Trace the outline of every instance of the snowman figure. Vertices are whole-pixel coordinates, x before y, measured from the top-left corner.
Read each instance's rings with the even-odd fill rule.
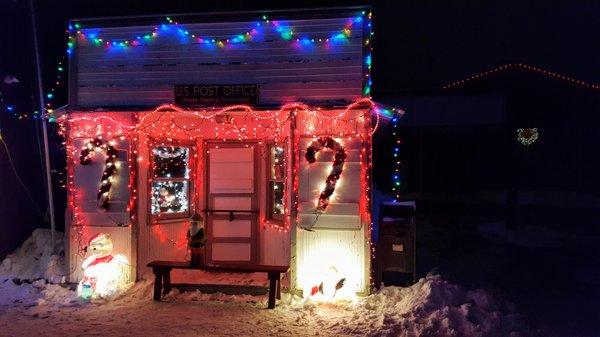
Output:
[[[77,287],[78,295],[85,299],[100,297],[108,297],[114,295],[117,291],[123,277],[123,272],[127,264],[127,258],[121,254],[112,256],[113,245],[112,241],[108,235],[104,233],[100,233],[90,239],[88,250],[92,254],[82,262],[83,276]]]

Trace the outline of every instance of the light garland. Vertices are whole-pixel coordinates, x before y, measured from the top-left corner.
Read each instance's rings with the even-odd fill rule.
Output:
[[[89,117],[85,116],[71,117],[63,116],[59,121],[59,133],[64,135],[68,124],[73,137],[90,137],[101,132],[114,137],[118,137],[138,132],[159,138],[171,138],[172,132],[180,132],[190,140],[208,136],[215,138],[235,138],[239,140],[263,138],[265,134],[273,134],[275,139],[281,139],[285,132],[284,126],[290,121],[290,114],[304,113],[308,123],[312,123],[312,129],[307,129],[302,135],[312,136],[316,130],[334,127],[340,131],[331,136],[343,137],[357,133],[355,123],[360,119],[365,119],[370,116],[370,111],[375,112],[376,124],[371,134],[378,129],[381,116],[389,118],[390,110],[378,107],[370,98],[361,98],[345,107],[341,112],[333,116],[328,115],[327,111],[319,107],[312,108],[302,103],[294,103],[286,104],[277,110],[256,110],[249,106],[243,105],[234,105],[217,109],[187,110],[172,104],[164,104],[147,113],[134,125],[106,116]],[[214,117],[228,113],[238,113],[232,116],[230,123],[218,123]],[[358,116],[350,116],[350,111],[360,109],[364,106],[366,112]],[[259,123],[255,127],[249,128],[248,123],[252,121]],[[322,133],[331,133],[324,129]]]
[[[117,154],[113,141],[106,143],[103,141],[101,136],[87,141],[81,150],[79,159],[80,165],[88,165],[92,160],[92,156],[94,152],[100,150],[104,152],[106,156],[105,167],[101,179],[100,187],[97,194],[98,207],[105,209],[105,210],[109,208],[109,194],[113,181],[113,177],[117,172],[117,164],[116,160]]]
[[[516,130],[517,136],[517,140],[524,146],[529,146],[536,142],[538,140],[539,136],[539,132],[537,128],[520,128]]]
[[[394,203],[400,199],[400,185],[401,187],[400,166],[401,163],[400,158],[400,149],[401,141],[398,134],[398,128],[399,116],[395,116],[391,119],[392,125],[392,135],[394,139],[392,155],[392,163],[393,167],[392,178],[392,192],[394,196]]]
[[[282,141],[288,126],[301,114],[303,122],[314,123],[311,128],[303,124],[300,133],[295,128],[291,140],[294,144],[294,174],[292,203],[291,207],[285,207],[286,213],[283,226],[278,222],[263,221],[264,227],[275,228],[281,231],[289,231],[292,214],[297,214],[298,198],[298,141],[300,136],[311,136],[315,133],[328,133],[334,137],[346,138],[358,135],[366,139],[375,132],[376,128],[365,131],[356,123],[368,123],[373,112],[377,121],[381,117],[388,118],[393,112],[375,105],[369,98],[361,98],[333,115],[320,108],[312,108],[302,103],[285,104],[279,110],[256,110],[249,106],[235,105],[222,108],[195,111],[183,109],[171,104],[162,105],[149,112],[136,113],[132,122],[105,115],[93,117],[89,116],[63,117],[59,120],[59,132],[64,136],[68,133],[70,138],[93,137],[98,134],[103,134],[108,137],[124,139],[133,137],[133,145],[138,142],[137,134],[141,133],[156,139],[166,139],[170,142],[162,145],[172,146],[173,142],[194,141],[202,137],[243,140],[248,139],[271,139]],[[133,166],[146,160],[133,148],[130,160],[130,171],[133,175]],[[242,113],[243,116],[235,115],[229,124],[216,122],[215,117],[227,113]],[[133,210],[137,191],[134,178],[130,178],[132,201],[127,210]],[[70,205],[74,211],[74,223],[81,224],[78,213],[72,198]],[[73,184],[71,171],[68,187],[74,199],[77,195]],[[146,141],[142,146],[150,154],[150,144]],[[339,130],[338,134],[330,134],[334,129]],[[136,214],[130,211],[132,222]],[[365,110],[356,115],[353,111],[360,111]],[[194,150],[194,158],[198,154]],[[252,121],[257,124],[250,126]]]
[[[593,84],[567,76],[551,71],[532,66],[522,63],[510,63],[504,65],[498,66],[486,71],[479,73],[458,81],[442,86],[444,90],[452,89],[477,80],[490,76],[490,75],[511,69],[521,69],[536,73],[541,74],[547,77],[567,82],[578,86],[597,90],[600,89],[600,85],[596,84]]]
[[[217,39],[205,36],[203,37],[190,32],[184,25],[179,23],[168,16],[165,22],[156,26],[149,32],[124,39],[111,39],[105,38],[94,32],[84,32],[80,23],[75,23],[69,26],[70,35],[67,45],[67,53],[71,54],[76,45],[80,41],[86,41],[92,45],[97,46],[104,46],[108,48],[126,48],[152,44],[158,38],[169,33],[177,34],[182,44],[197,44],[211,46],[216,46],[222,48],[232,44],[237,44],[250,42],[256,38],[258,34],[263,34],[266,27],[276,32],[282,41],[292,41],[300,46],[311,45],[315,43],[329,43],[339,41],[346,41],[352,37],[352,27],[356,24],[362,23],[366,13],[363,11],[356,17],[350,18],[343,28],[335,32],[327,38],[306,36],[297,34],[292,27],[286,26],[284,22],[276,20],[271,20],[265,15],[262,16],[262,20],[254,22],[251,28],[225,39]],[[370,18],[370,12],[368,16]]]

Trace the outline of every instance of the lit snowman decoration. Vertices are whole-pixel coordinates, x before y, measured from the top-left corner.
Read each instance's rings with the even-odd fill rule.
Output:
[[[108,297],[114,295],[117,291],[123,277],[125,268],[128,264],[127,258],[119,254],[112,256],[113,244],[109,236],[104,233],[100,233],[92,238],[87,249],[92,254],[82,262],[83,276],[77,287],[77,291],[78,295],[85,299],[101,297]]]

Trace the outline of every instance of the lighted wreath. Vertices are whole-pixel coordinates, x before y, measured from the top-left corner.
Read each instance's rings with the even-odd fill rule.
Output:
[[[537,128],[520,128],[516,130],[517,134],[517,139],[522,145],[527,146],[531,145],[536,142],[539,137],[539,132]]]
[[[102,176],[99,190],[97,196],[98,208],[109,209],[109,192],[112,186],[112,177],[117,173],[116,160],[118,152],[110,143],[105,143],[101,138],[97,137],[98,138],[91,139],[86,142],[80,153],[79,161],[81,165],[87,165],[91,163],[93,153],[98,149],[102,150],[106,155],[105,166]]]
[[[347,157],[345,148],[331,137],[320,137],[312,142],[306,150],[306,159],[310,165],[316,161],[316,154],[324,148],[331,149],[334,153],[334,159],[332,169],[326,180],[326,185],[323,191],[321,191],[316,208],[318,212],[324,212],[329,203],[329,200],[335,189],[337,182],[342,174],[345,161]]]

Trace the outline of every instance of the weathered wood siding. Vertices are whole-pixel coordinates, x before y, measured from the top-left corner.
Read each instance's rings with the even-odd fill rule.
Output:
[[[316,38],[317,42],[305,45],[294,40],[284,41],[270,24],[262,24],[260,33],[248,42],[220,46],[195,42],[181,42],[182,38],[174,27],[159,31],[159,37],[148,45],[121,47],[97,46],[81,37],[77,41],[72,60],[75,69],[71,75],[74,85],[70,98],[71,104],[84,107],[107,106],[153,106],[174,101],[174,84],[260,84],[259,105],[273,105],[294,101],[317,103],[341,103],[351,101],[361,96],[364,72],[363,23],[352,25],[350,38],[328,43],[318,41],[319,37],[324,40],[341,31],[354,17],[301,20],[279,21],[292,28],[296,36],[308,36]],[[230,38],[255,27],[257,21],[179,24],[192,34],[217,39]],[[84,22],[81,32],[87,36],[96,34],[105,40],[126,39],[146,34],[154,29],[154,25],[103,28],[87,27]]]

